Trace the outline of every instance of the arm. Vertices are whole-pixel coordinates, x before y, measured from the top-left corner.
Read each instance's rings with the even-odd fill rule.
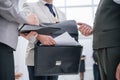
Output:
[[[24,34],[21,34],[21,36],[22,36],[28,40],[29,40],[30,43],[35,43],[36,41],[37,40],[41,42],[41,44],[46,45],[55,45],[56,43],[52,37],[51,36],[38,34],[37,32],[33,31],[31,31],[31,32],[27,34],[28,33]]]

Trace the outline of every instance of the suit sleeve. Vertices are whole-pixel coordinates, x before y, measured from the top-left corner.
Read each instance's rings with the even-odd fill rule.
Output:
[[[120,0],[113,0],[115,3],[120,4]]]
[[[27,23],[27,17],[25,17],[25,15],[22,11],[20,12],[18,8],[18,0],[0,0],[0,16],[4,18],[9,21],[20,23]]]

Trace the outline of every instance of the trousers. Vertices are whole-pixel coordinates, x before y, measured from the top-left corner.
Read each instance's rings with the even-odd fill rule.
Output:
[[[98,57],[98,62],[100,71],[101,79],[102,80],[116,80],[115,76],[116,72],[117,65],[119,64],[120,60],[120,47],[112,47],[108,48],[104,48],[96,50],[97,52],[97,54],[96,54]]]
[[[15,80],[14,75],[14,60],[13,53],[13,49],[8,46],[4,44],[0,43],[0,80]]]

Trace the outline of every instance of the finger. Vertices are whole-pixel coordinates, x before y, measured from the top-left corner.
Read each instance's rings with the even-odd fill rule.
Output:
[[[82,31],[81,30],[82,34],[87,35],[93,34],[92,33],[92,28],[87,26],[88,25],[84,25],[83,29],[81,29]]]
[[[84,25],[80,25],[79,29],[85,28],[84,27]]]
[[[44,45],[48,45],[51,46],[49,45],[54,45],[54,43],[52,41],[48,40],[41,43]]]
[[[80,28],[79,26],[79,30],[81,33],[84,29],[84,27],[82,25]]]
[[[44,42],[41,44],[45,45],[49,45],[49,43],[48,42]]]
[[[93,32],[92,31],[89,27],[88,30],[87,28],[85,34],[88,35],[89,35]]]
[[[86,26],[84,26],[81,30],[81,31],[84,35],[89,28]]]
[[[49,45],[55,45],[51,42],[49,42]]]
[[[82,34],[86,28],[86,26],[81,26],[79,29]]]
[[[55,45],[57,43],[53,40],[51,41],[52,45]]]
[[[50,44],[51,45],[55,45],[56,43],[54,39],[50,36],[49,38]]]
[[[50,41],[46,43],[48,44],[46,45],[52,46],[50,45],[55,45]]]

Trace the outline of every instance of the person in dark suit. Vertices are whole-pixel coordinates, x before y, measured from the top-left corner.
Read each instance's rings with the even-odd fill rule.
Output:
[[[14,73],[14,67],[13,52],[16,48],[17,44],[18,32],[17,28],[19,24],[20,23],[24,23],[22,24],[26,23],[34,25],[34,24],[37,25],[40,23],[36,21],[38,21],[36,16],[33,14],[31,14],[26,17],[20,12],[19,12],[17,7],[18,5],[18,0],[0,0],[0,80],[15,80]]]
[[[85,61],[86,57],[87,56],[83,55],[81,57],[80,70],[80,80],[84,80],[84,76],[85,68]]]
[[[101,80],[100,75],[100,73],[98,63],[98,59],[95,51],[93,51],[93,61],[94,59],[93,70],[94,80]]]
[[[120,51],[119,53],[120,47],[120,26],[119,28],[120,24],[120,3],[116,1],[120,1],[118,0],[100,0],[100,2],[98,6],[95,18],[93,32],[93,48],[97,53],[98,58],[98,62],[100,70],[101,80],[116,80],[116,77],[115,77],[117,65],[119,64],[120,58]],[[83,26],[82,23],[79,23],[79,24],[81,27],[79,29],[83,35],[90,35],[92,32],[91,28],[88,26]]]

